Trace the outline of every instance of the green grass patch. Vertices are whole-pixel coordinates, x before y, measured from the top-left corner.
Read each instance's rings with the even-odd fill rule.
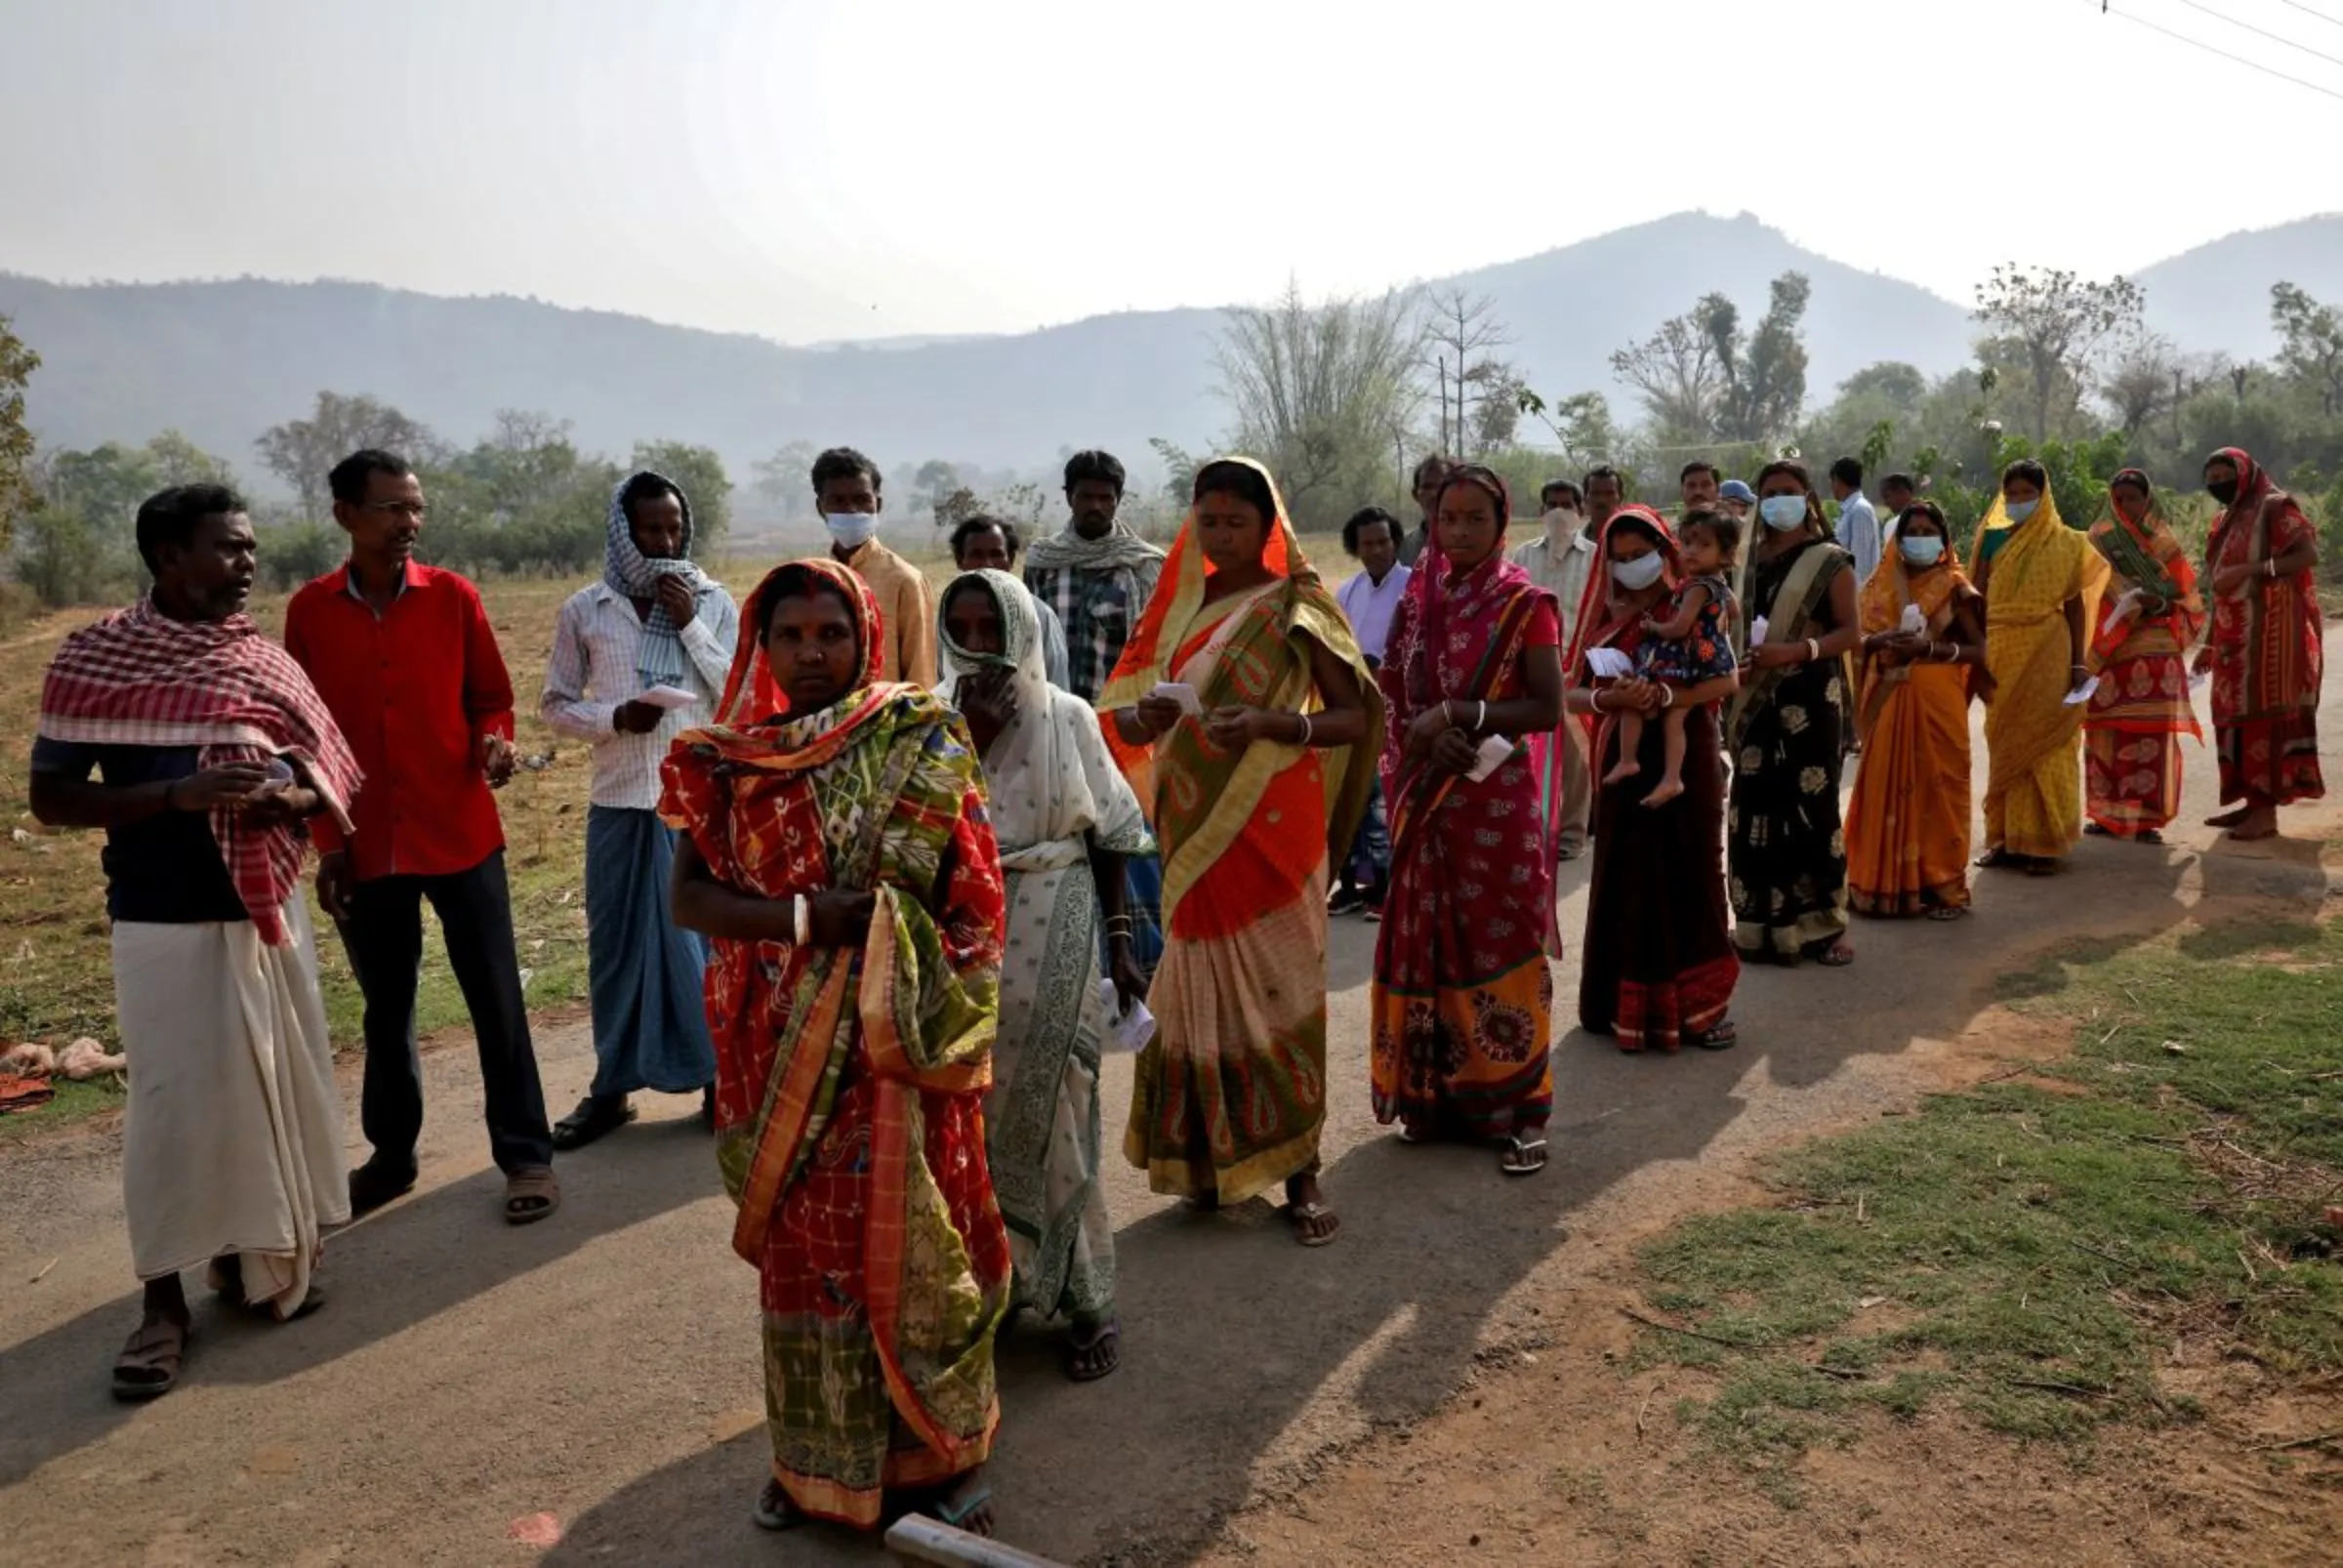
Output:
[[[1781,1154],[1765,1170],[1784,1205],[1692,1219],[1642,1251],[1652,1306],[1708,1339],[1649,1331],[1638,1345],[1639,1360],[1715,1368],[1717,1391],[1679,1410],[1704,1440],[1749,1465],[1781,1501],[1795,1501],[1794,1460],[1812,1445],[1839,1440],[1866,1408],[1908,1417],[1942,1401],[2021,1439],[2082,1440],[2106,1422],[2164,1423],[2196,1414],[2160,1387],[2155,1369],[2176,1340],[2209,1336],[2285,1378],[2343,1368],[2343,1263],[2294,1256],[2343,1174],[2343,929],[2297,924],[2245,924],[2181,931],[2132,946],[2076,946],[2003,983],[2011,1006],[2077,1020],[2074,1058],[2040,1067],[2035,1085],[2005,1083],[1929,1099],[1914,1115]]]

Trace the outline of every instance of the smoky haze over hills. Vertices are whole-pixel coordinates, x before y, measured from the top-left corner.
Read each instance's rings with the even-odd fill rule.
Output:
[[[1143,465],[1149,436],[1205,447],[1226,423],[1211,360],[1223,317],[1213,309],[1116,313],[1020,335],[802,348],[510,298],[446,299],[358,283],[264,281],[69,286],[0,273],[0,311],[45,359],[29,390],[29,418],[45,444],[81,447],[176,429],[254,474],[253,439],[267,426],[308,412],[319,389],[380,396],[455,441],[476,438],[499,407],[539,410],[574,421],[581,446],[623,454],[637,438],[678,438],[715,446],[740,480],[753,461],[793,440],[857,443],[888,466],[935,457],[991,467],[1042,469],[1067,446],[1105,445]],[[1434,282],[1491,296],[1514,342],[1505,351],[1547,397],[1599,389],[1629,419],[1638,411],[1611,375],[1607,356],[1712,291],[1724,291],[1753,320],[1775,276],[1793,268],[1811,276],[1809,404],[1820,404],[1855,369],[1890,357],[1938,375],[1966,362],[1974,330],[1965,307],[1902,281],[1857,270],[1802,248],[1754,219],[1686,214]],[[2148,290],[2148,320],[2186,349],[2260,358],[2273,350],[2268,289],[2282,277],[2328,301],[2343,301],[2343,217],[2322,217],[2228,238],[2132,273]]]

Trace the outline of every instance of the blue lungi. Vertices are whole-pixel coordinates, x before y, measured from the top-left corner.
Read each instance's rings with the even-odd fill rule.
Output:
[[[706,1020],[703,987],[707,954],[699,936],[673,924],[668,898],[677,835],[650,810],[593,805],[588,814],[585,892],[588,921],[591,1008],[598,1067],[592,1092],[599,1098],[647,1090],[664,1093],[698,1092],[716,1079],[715,1051]]]

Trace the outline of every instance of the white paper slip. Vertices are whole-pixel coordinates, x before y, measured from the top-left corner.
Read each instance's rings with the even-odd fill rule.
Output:
[[[1763,614],[1753,617],[1749,629],[1749,645],[1755,646],[1765,642],[1768,631],[1768,620]]]
[[[2192,672],[2189,681],[2189,687],[2193,690],[2208,684],[2211,678],[2211,673],[2208,669]]]
[[[1508,760],[1516,750],[1516,742],[1511,738],[1500,735],[1491,735],[1483,739],[1476,750],[1476,764],[1465,775],[1470,782],[1484,781]]]
[[[2064,705],[2071,706],[2082,705],[2088,702],[2099,687],[2100,681],[2098,677],[2092,676],[2073,690],[2063,700]]]
[[[1917,604],[1907,604],[1904,608],[1899,630],[1908,635],[1918,635],[1926,630],[1926,618]]]
[[[678,710],[692,705],[700,700],[696,694],[688,690],[671,685],[661,684],[649,687],[636,699],[651,707],[665,711]]]
[[[1585,656],[1590,672],[1595,679],[1621,679],[1631,675],[1634,666],[1627,655],[1616,648],[1605,646],[1588,648]]]
[[[1174,701],[1185,715],[1192,718],[1201,716],[1201,704],[1196,689],[1192,684],[1183,682],[1159,682],[1150,690],[1150,696]]]
[[[1112,980],[1100,980],[1099,993],[1110,1021],[1109,1035],[1100,1048],[1107,1053],[1136,1054],[1148,1045],[1156,1032],[1156,1021],[1143,1001],[1134,1002],[1128,1012],[1122,1011],[1120,999]]]

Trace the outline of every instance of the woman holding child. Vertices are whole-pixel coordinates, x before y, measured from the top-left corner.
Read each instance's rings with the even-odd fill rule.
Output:
[[[1853,962],[1846,934],[1846,854],[1838,789],[1848,694],[1843,662],[1863,637],[1852,557],[1834,543],[1806,469],[1794,460],[1778,460],[1762,469],[1757,484],[1762,537],[1753,548],[1747,614],[1752,640],[1740,692],[1727,713],[1726,736],[1735,763],[1729,822],[1729,867],[1737,944],[1744,955],[1792,966],[1807,958],[1834,968]],[[1767,625],[1761,642],[1753,633],[1759,618]]]
[[[1665,766],[1665,711],[1684,712],[1683,793],[1648,807],[1640,792],[1621,785],[1598,792],[1594,854],[1582,964],[1580,1018],[1589,1033],[1614,1036],[1621,1050],[1728,1049],[1738,1038],[1727,1013],[1741,966],[1731,938],[1720,854],[1725,816],[1724,778],[1715,703],[1734,689],[1731,675],[1675,690],[1638,676],[1596,678],[1588,654],[1605,647],[1635,660],[1656,617],[1688,579],[1677,542],[1665,520],[1644,506],[1620,509],[1600,529],[1596,571],[1586,587],[1567,663],[1567,709],[1596,724],[1595,757],[1606,772],[1619,759],[1624,715],[1641,716],[1638,763],[1656,780]]]

